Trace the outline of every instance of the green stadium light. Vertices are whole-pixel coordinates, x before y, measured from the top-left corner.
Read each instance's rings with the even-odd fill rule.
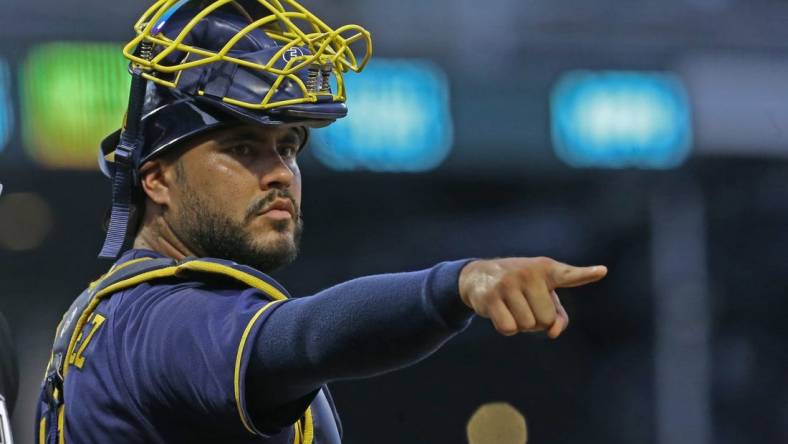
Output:
[[[33,47],[23,66],[21,74],[22,122],[24,143],[31,157],[46,167],[84,169],[95,168],[98,145],[102,138],[120,126],[126,108],[130,78],[127,72],[127,63],[121,54],[120,45],[112,43],[54,42]]]

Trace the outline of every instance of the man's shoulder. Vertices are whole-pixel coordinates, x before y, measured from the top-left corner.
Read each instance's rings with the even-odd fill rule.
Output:
[[[216,309],[217,305],[230,304],[252,305],[277,299],[285,299],[289,296],[284,288],[270,277],[252,268],[221,259],[207,258],[190,258],[179,261],[169,259],[158,253],[146,250],[131,250],[122,257],[99,285],[109,284],[113,286],[118,282],[122,282],[110,297],[111,301],[108,305],[113,310],[124,310],[134,307],[145,307],[162,306],[176,307],[182,304],[190,304],[192,312]]]
[[[96,283],[100,287],[110,286],[131,292],[154,295],[159,294],[181,294],[186,293],[206,296],[218,292],[225,294],[239,293],[250,287],[247,276],[277,285],[271,278],[249,267],[225,260],[213,258],[199,258],[191,257],[180,260],[169,258],[155,251],[140,249],[132,249],[123,254],[106,275]]]
[[[249,293],[260,293],[259,291],[236,281],[218,276],[203,274],[188,274],[175,276],[156,278],[138,283],[119,292],[113,299],[117,299],[119,305],[146,305],[167,300],[173,302],[183,300],[193,304],[211,305],[222,302],[229,302],[233,299],[245,296]]]

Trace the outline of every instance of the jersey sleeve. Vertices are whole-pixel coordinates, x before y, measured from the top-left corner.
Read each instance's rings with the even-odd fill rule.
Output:
[[[246,411],[244,377],[249,353],[246,344],[251,336],[257,335],[256,327],[282,304],[269,299],[260,291],[253,289],[222,289],[199,283],[177,283],[170,285],[141,285],[124,295],[113,320],[117,324],[112,328],[120,371],[131,399],[138,403],[142,414],[155,419],[161,417],[160,412],[168,412],[164,428],[191,427],[198,421],[210,420],[229,435],[246,436],[250,433],[263,435],[252,424]]]
[[[294,420],[300,412],[293,409],[303,397],[308,397],[323,384],[342,379],[369,377],[414,364],[430,355],[452,337],[467,327],[474,313],[459,298],[458,280],[460,272],[469,260],[441,263],[427,270],[362,277],[340,284],[313,295],[284,302],[267,316],[255,322],[253,332],[254,344],[250,347],[249,367],[245,372],[248,383],[249,408],[255,421],[263,427],[285,424]]]

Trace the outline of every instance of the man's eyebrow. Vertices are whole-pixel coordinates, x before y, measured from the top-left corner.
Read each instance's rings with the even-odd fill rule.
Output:
[[[278,141],[281,143],[290,143],[298,145],[302,142],[302,138],[297,130],[293,129],[286,132]]]

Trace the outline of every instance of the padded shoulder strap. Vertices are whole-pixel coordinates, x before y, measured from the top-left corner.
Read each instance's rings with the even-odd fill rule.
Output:
[[[133,285],[160,277],[174,276],[177,263],[174,259],[166,258],[141,258],[124,263],[111,269],[107,274],[92,285],[90,289],[97,297],[99,294],[106,295],[108,289],[119,283],[126,281],[133,280],[132,284],[123,286],[125,287]]]
[[[234,262],[226,260],[211,258],[187,258],[178,265],[177,276],[190,276],[196,273],[218,274],[235,280],[266,293],[272,300],[284,300],[290,297],[287,291],[277,282],[269,276],[251,267],[240,265]]]

